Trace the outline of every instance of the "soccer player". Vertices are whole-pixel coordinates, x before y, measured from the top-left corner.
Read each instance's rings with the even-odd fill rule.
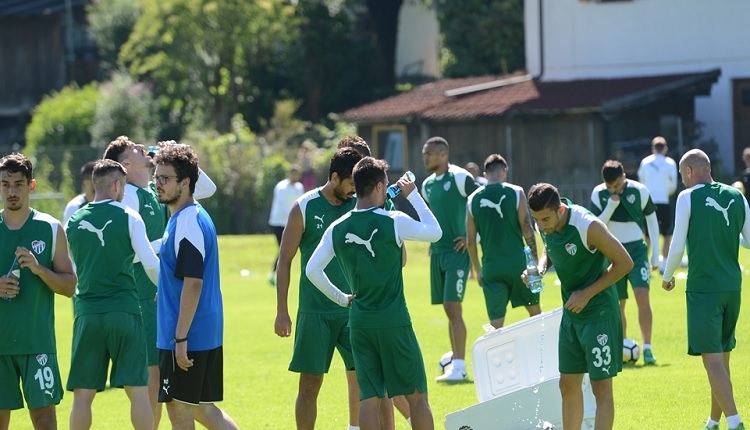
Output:
[[[282,238],[277,269],[277,312],[275,322],[275,333],[282,337],[289,337],[293,328],[288,309],[288,295],[292,260],[299,249],[301,256],[301,271],[299,285],[299,307],[297,313],[293,355],[289,367],[290,371],[299,373],[299,389],[295,407],[295,417],[298,430],[314,429],[317,413],[317,399],[325,374],[329,369],[334,349],[339,351],[345,366],[349,393],[349,429],[357,429],[359,413],[359,391],[355,374],[348,324],[349,318],[348,311],[327,299],[310,281],[305,273],[305,266],[328,226],[334,221],[354,208],[354,184],[351,176],[353,167],[363,157],[355,149],[346,147],[336,151],[330,162],[328,181],[325,185],[305,193],[293,206]],[[347,285],[338,263],[332,263],[326,269],[327,275],[343,288]]]
[[[54,300],[55,293],[72,298],[76,283],[76,277],[68,252],[65,233],[59,221],[30,207],[30,197],[36,186],[31,161],[21,154],[11,154],[0,159],[0,192],[4,208],[0,215],[0,291],[0,325],[3,329],[0,340],[0,429],[8,430],[12,410],[23,408],[25,400],[34,429],[57,429],[56,406],[64,396],[56,350]],[[19,279],[6,276],[16,259],[21,267]]]
[[[627,285],[629,280],[632,287],[638,309],[638,318],[642,336],[644,363],[648,365],[655,364],[656,360],[651,347],[652,324],[653,318],[649,297],[650,273],[659,267],[659,249],[655,246],[651,248],[651,258],[649,264],[648,247],[643,237],[644,221],[650,237],[658,237],[658,223],[655,206],[648,190],[643,184],[626,178],[625,172],[621,162],[614,160],[607,160],[603,166],[601,172],[604,183],[597,185],[592,192],[590,209],[601,221],[605,223],[612,234],[622,243],[634,262],[634,267],[628,275],[617,281],[616,285],[619,297],[623,330],[623,337],[627,339],[627,330],[625,308],[628,297]]]
[[[93,171],[94,161],[90,161],[85,163],[80,170],[80,174],[81,186],[83,193],[75,197],[69,201],[64,209],[62,222],[64,226],[70,217],[74,213],[79,209],[87,204],[94,199],[94,190],[91,177]]]
[[[360,425],[363,430],[380,428],[379,415],[380,404],[387,395],[405,395],[410,407],[412,424],[414,429],[434,429],[434,423],[427,399],[427,384],[422,355],[412,326],[404,295],[401,246],[404,240],[437,241],[442,233],[437,221],[417,192],[414,183],[402,178],[398,184],[417,212],[421,221],[415,221],[404,213],[380,209],[386,199],[387,179],[387,163],[366,156],[354,167],[353,176],[358,197],[356,209],[329,226],[305,268],[307,276],[327,297],[344,309],[350,307],[350,328],[357,378],[361,392]],[[326,274],[325,269],[335,257],[353,293],[344,292],[336,286]]]
[[[657,136],[652,141],[652,154],[644,158],[641,162],[637,173],[639,181],[649,190],[656,208],[659,227],[659,232],[663,237],[663,242],[661,250],[662,261],[660,271],[663,273],[674,227],[674,214],[671,208],[669,199],[675,192],[677,188],[677,166],[674,160],[667,156],[668,148],[666,140],[662,136]],[[659,248],[658,236],[650,237],[653,247]]]
[[[214,404],[223,400],[223,307],[220,286],[218,246],[215,227],[209,215],[195,199],[194,195],[200,174],[197,157],[189,145],[179,144],[163,145],[153,160],[156,164],[154,179],[159,202],[167,205],[172,215],[168,222],[161,246],[157,309],[157,346],[159,350],[159,366],[161,386],[159,392],[159,401],[165,403],[173,428],[194,428],[194,420],[208,428],[237,429],[237,425],[230,416]]]
[[[466,226],[466,206],[468,196],[479,187],[471,174],[465,170],[449,163],[449,144],[443,137],[432,137],[425,142],[422,150],[424,165],[432,174],[425,179],[422,185],[422,194],[441,226],[443,233],[441,239],[430,246],[431,260],[430,264],[431,302],[434,305],[442,304],[449,321],[449,336],[453,354],[453,359],[450,365],[446,367],[444,374],[435,379],[439,381],[459,381],[467,379],[465,356],[467,332],[462,313],[462,303],[470,267],[470,260],[466,250],[467,241]]]
[[[70,418],[70,429],[89,429],[92,424],[92,403],[97,392],[105,388],[108,366],[111,358],[112,370],[109,378],[111,386],[124,387],[131,404],[131,422],[135,429],[150,430],[153,426],[153,414],[149,403],[147,357],[147,348],[132,263],[136,255],[152,283],[158,279],[159,261],[149,243],[143,221],[137,213],[121,203],[126,185],[126,173],[123,165],[111,160],[100,160],[95,164],[92,176],[95,190],[95,200],[75,213],[67,223],[68,243],[79,276],[75,304],[71,365],[66,388],[74,392],[74,401]]]
[[[143,145],[134,143],[126,136],[119,136],[106,147],[103,158],[119,162],[126,170],[126,184],[122,201],[124,205],[138,212],[143,220],[152,247],[158,254],[168,218],[167,208],[159,202],[154,185],[151,181],[154,164]],[[158,401],[160,383],[159,378],[159,358],[156,343],[156,296],[157,286],[148,277],[140,261],[133,265],[140,306],[142,311],[147,343],[149,374],[149,396],[154,416],[154,427],[157,428],[161,417],[161,406]],[[196,199],[209,197],[216,191],[216,186],[201,169],[196,186]],[[159,142],[159,146],[176,145],[174,141]]]
[[[736,345],[735,330],[740,311],[742,274],[738,261],[740,233],[747,239],[750,235],[750,208],[738,189],[712,181],[710,160],[704,152],[696,148],[687,152],[680,161],[679,170],[686,189],[679,194],[676,205],[676,222],[674,235],[669,251],[662,286],[668,292],[675,288],[674,272],[679,265],[687,244],[689,261],[698,263],[689,265],[686,290],[688,355],[700,356],[707,374],[711,392],[711,407],[705,430],[717,430],[723,412],[730,430],[745,429],[736,406],[730,374],[730,354]]]
[[[596,402],[596,430],[612,430],[614,421],[613,379],[622,368],[622,331],[615,282],[632,270],[633,262],[622,244],[610,233],[605,224],[583,207],[562,201],[556,187],[541,182],[531,187],[528,194],[528,203],[546,248],[537,266],[541,275],[553,264],[561,284],[563,314],[560,327],[558,351],[563,418],[563,428],[576,429],[581,427],[583,416],[583,397],[581,386],[583,375],[588,372]],[[606,260],[612,262],[607,268]]]
[[[530,317],[541,313],[538,294],[532,293],[525,285],[520,276],[525,269],[524,238],[537,262],[538,257],[535,235],[527,207],[526,196],[523,188],[506,182],[508,167],[506,160],[500,154],[492,154],[483,162],[487,183],[469,196],[467,205],[466,228],[468,243],[468,251],[476,276],[477,282],[482,289],[489,319],[492,326],[498,328],[503,326],[508,302],[514,307],[525,306]],[[477,247],[477,232],[483,239],[481,243],[483,254],[480,263]]]

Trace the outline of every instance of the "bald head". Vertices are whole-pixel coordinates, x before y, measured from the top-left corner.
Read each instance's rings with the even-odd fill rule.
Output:
[[[700,183],[709,183],[713,182],[711,175],[711,167],[710,160],[706,153],[699,149],[693,149],[684,154],[680,161],[679,166],[680,173],[684,184],[688,188]]]

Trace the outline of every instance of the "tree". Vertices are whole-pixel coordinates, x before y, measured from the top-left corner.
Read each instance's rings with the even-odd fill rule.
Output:
[[[523,10],[523,0],[433,0],[436,5],[443,41],[444,48],[448,51],[445,55],[449,60],[444,66],[443,74],[447,77],[459,77],[490,74],[505,74],[525,67],[525,52]]]
[[[241,111],[251,124],[257,123],[257,118],[271,116],[275,95],[273,86],[259,85],[274,81],[274,76],[278,74],[276,54],[286,44],[288,21],[294,8],[280,0],[249,1],[239,0],[163,0],[144,2],[142,12],[127,43],[122,48],[119,59],[138,80],[151,82],[166,115],[164,119],[173,125],[173,131],[179,136],[189,122],[199,122],[215,126],[220,133],[231,130],[231,118]]]
[[[118,54],[122,45],[127,41],[140,14],[136,0],[96,0],[86,6],[86,13],[89,26],[89,34],[96,43],[102,62],[102,69],[107,70],[113,70],[116,66]]]

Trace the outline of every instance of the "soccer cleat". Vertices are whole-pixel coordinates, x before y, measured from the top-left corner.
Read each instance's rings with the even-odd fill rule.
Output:
[[[468,376],[466,370],[457,368],[451,364],[446,370],[444,374],[435,378],[436,381],[441,382],[454,382],[463,381],[467,380]]]
[[[733,428],[728,429],[730,430],[744,430],[746,429],[743,423],[740,423],[737,427]]]
[[[268,278],[268,282],[270,286],[275,287],[276,285],[276,273],[272,271],[272,272],[269,273]]]
[[[644,349],[643,351],[644,363],[645,365],[649,365],[656,364],[656,359],[651,349]]]
[[[719,430],[719,424],[708,427],[710,426],[706,426],[701,430]]]

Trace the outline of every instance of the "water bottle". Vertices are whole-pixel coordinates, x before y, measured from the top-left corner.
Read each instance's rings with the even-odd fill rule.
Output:
[[[159,151],[160,147],[156,145],[151,145],[153,146],[148,146],[147,154],[151,157],[153,158],[156,154]]]
[[[536,294],[541,292],[543,289],[543,283],[542,278],[539,274],[537,264],[534,259],[531,253],[531,250],[529,246],[525,246],[524,251],[526,258],[526,269],[527,275],[529,282],[529,287],[532,293]]]
[[[399,195],[402,191],[398,184],[394,183],[387,188],[387,198],[392,199]],[[413,182],[415,179],[415,175],[410,171],[406,171],[402,177],[408,179]]]
[[[10,269],[6,275],[6,277],[17,280],[21,279],[20,278],[20,274],[21,268],[17,257],[15,257]],[[10,299],[12,298],[4,297],[3,297],[3,300],[8,301],[12,300]]]

